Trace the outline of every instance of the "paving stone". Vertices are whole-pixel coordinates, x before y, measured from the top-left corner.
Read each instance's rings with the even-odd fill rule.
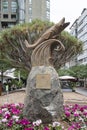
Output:
[[[65,104],[69,104],[67,103],[72,104],[77,103],[82,104],[86,104],[87,106],[87,96],[82,95],[74,92],[63,92],[64,102]],[[24,103],[25,93],[25,91],[21,92],[22,91],[18,92],[12,93],[7,95],[9,96],[6,95],[0,96],[0,105],[2,105],[7,102],[10,103]]]

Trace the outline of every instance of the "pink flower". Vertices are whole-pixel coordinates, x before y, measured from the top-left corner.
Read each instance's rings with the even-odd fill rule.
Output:
[[[13,120],[9,120],[8,124],[7,125],[8,127],[12,127],[13,123]]]
[[[75,129],[71,126],[67,129],[69,130],[73,130]]]
[[[76,112],[74,112],[74,116],[77,117],[79,116],[79,114],[76,110]]]
[[[18,109],[14,108],[10,111],[15,115],[19,115],[21,111]]]
[[[31,124],[28,120],[24,118],[25,119],[21,119],[19,122],[20,124],[25,125]]]
[[[8,114],[5,114],[4,118],[8,119],[12,116],[11,115],[7,113]]]
[[[87,110],[84,110],[83,115],[87,116]]]
[[[2,110],[0,110],[0,114],[2,114]]]
[[[69,111],[65,111],[65,115],[68,117],[70,117],[70,112]]]

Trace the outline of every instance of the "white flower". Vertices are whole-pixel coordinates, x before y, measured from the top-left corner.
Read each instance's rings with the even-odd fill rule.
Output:
[[[19,116],[13,115],[12,118],[15,119],[19,119]]]
[[[74,114],[79,114],[79,112],[77,111],[75,111]]]
[[[21,106],[17,103],[15,103],[15,106]]]
[[[10,115],[10,113],[11,112],[7,111],[6,110],[5,115],[8,114]]]
[[[81,127],[82,129],[87,128],[85,124],[84,126]]]
[[[17,123],[19,119],[20,118],[18,118],[14,120],[16,121]]]
[[[36,122],[33,122],[33,125],[36,126]]]
[[[3,112],[8,111],[8,109],[7,108],[3,108],[2,111]]]
[[[8,121],[5,117],[4,119],[3,117],[2,122],[4,122],[4,123]]]
[[[34,126],[39,126],[42,122],[40,119],[34,122],[33,123]]]
[[[53,127],[58,126],[60,126],[60,123],[58,122],[53,122]]]
[[[62,129],[64,130],[64,126],[62,126]]]
[[[74,106],[70,105],[69,108],[72,108]]]
[[[79,117],[79,120],[83,122],[85,120],[81,117]]]
[[[85,112],[87,112],[86,108],[84,111]]]

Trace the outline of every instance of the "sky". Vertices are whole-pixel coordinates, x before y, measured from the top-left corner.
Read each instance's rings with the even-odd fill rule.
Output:
[[[65,17],[65,21],[68,22],[70,22],[70,24],[66,29],[67,31],[71,31],[69,29],[75,20],[80,16],[82,11],[83,11],[84,8],[87,8],[87,0],[50,0],[50,21],[51,21],[55,23],[59,22],[63,17]]]

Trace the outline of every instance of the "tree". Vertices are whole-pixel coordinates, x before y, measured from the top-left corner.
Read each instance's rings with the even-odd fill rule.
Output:
[[[3,85],[3,79],[4,75],[3,75],[5,71],[12,68],[12,67],[8,59],[5,59],[4,54],[4,47],[1,43],[0,48],[0,72],[1,82]]]
[[[81,78],[82,79],[87,78],[87,65],[77,65],[79,66],[74,66],[69,69],[74,73],[70,73],[74,75],[72,76],[78,77],[76,78]]]
[[[25,46],[25,41],[26,39],[29,43],[30,44],[34,44],[40,37],[45,31],[53,25],[53,23],[47,22],[43,22],[39,20],[35,20],[27,24],[17,25],[14,27],[9,29],[5,29],[0,35],[0,46],[2,45],[4,48],[4,54],[3,54],[5,59],[8,59],[11,65],[16,68],[21,68],[30,71],[31,67],[32,67],[31,62],[31,58],[32,50],[34,49],[27,49],[26,44]],[[72,36],[67,32],[63,32],[57,36],[60,41],[62,42],[65,47],[65,50],[60,52],[56,54],[56,52],[54,55],[55,59],[54,63],[54,67],[57,69],[61,67],[61,66],[65,64],[65,62],[69,61],[72,56],[77,55],[80,51],[81,53],[82,47],[82,42],[79,41],[79,40]]]
[[[82,79],[87,78],[87,65],[77,65],[79,66],[74,66],[67,69],[59,69],[58,72],[60,76],[67,75],[73,76],[74,77],[81,78]]]
[[[74,66],[68,69],[60,69],[58,70],[59,76],[68,75],[76,77],[78,80],[79,82],[79,79],[84,79],[81,81],[84,81],[84,87],[87,87],[87,65],[77,65],[79,66]]]

